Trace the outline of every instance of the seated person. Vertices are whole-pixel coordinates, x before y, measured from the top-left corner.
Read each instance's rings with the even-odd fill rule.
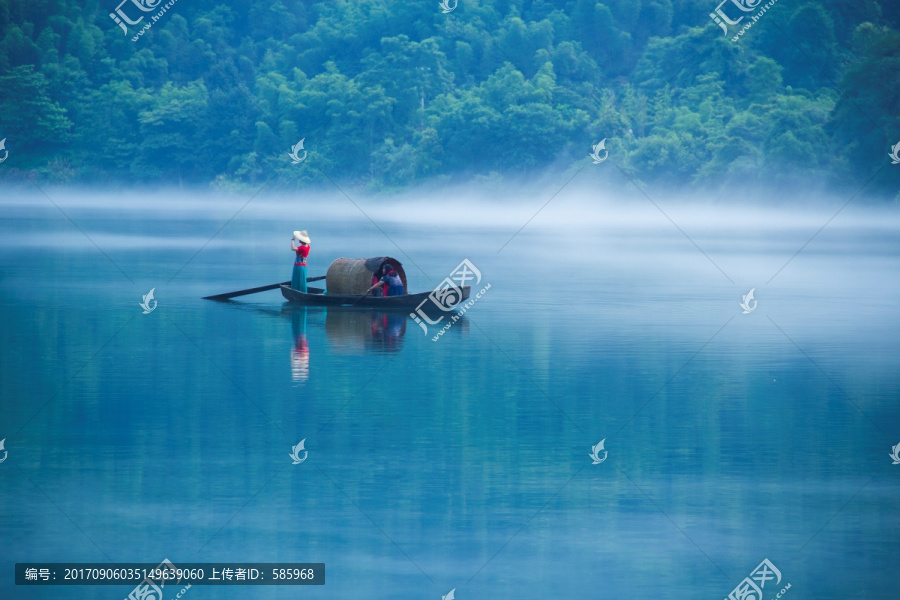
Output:
[[[402,281],[400,277],[390,264],[385,264],[384,270],[385,274],[381,279],[387,286],[387,296],[395,296],[404,295],[404,289]]]
[[[402,281],[400,277],[390,264],[385,263],[381,270],[384,273],[375,285],[371,287],[366,291],[365,295],[372,293],[378,288],[382,288],[386,286],[386,296],[395,296],[404,295],[404,289]]]
[[[372,291],[372,295],[376,297],[381,297],[385,295],[386,288],[386,284],[381,282],[382,277],[386,274],[384,270],[387,265],[385,262],[374,272],[371,283],[373,287],[369,289]]]

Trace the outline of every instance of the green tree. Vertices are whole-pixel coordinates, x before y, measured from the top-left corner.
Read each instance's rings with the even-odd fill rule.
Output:
[[[195,116],[205,112],[208,99],[207,91],[202,81],[197,81],[181,87],[168,83],[156,94],[150,97],[147,107],[138,113],[141,140],[138,154],[132,166],[132,173],[139,179],[159,179],[165,177],[173,177],[181,184],[185,179],[194,181],[204,165],[198,159],[199,140],[196,135],[198,126]]]
[[[34,163],[44,154],[57,151],[68,139],[72,124],[66,115],[66,110],[52,99],[52,93],[43,74],[35,71],[32,65],[14,67],[7,75],[0,75],[0,115],[2,115],[2,137],[8,138],[8,147],[13,145]]]

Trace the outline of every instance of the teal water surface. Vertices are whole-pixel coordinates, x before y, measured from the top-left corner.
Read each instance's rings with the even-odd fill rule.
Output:
[[[672,213],[690,240],[651,207],[634,218],[590,224],[536,221],[503,246],[538,206],[511,210],[510,223],[461,227],[459,221],[414,224],[377,216],[375,225],[352,206],[319,205],[286,223],[277,201],[252,205],[229,222],[240,203],[213,211],[180,204],[115,209],[55,196],[68,218],[45,200],[6,201],[1,212],[0,433],[9,456],[0,466],[0,598],[124,599],[131,587],[16,587],[12,567],[19,562],[325,562],[327,584],[320,587],[191,587],[185,598],[439,598],[453,589],[458,600],[512,598],[724,598],[766,558],[783,577],[763,591],[768,600],[790,582],[785,598],[897,598],[900,581],[900,469],[888,456],[900,439],[900,373],[896,221],[852,207],[778,272],[834,211],[824,207],[800,224],[725,229]],[[322,274],[334,258],[391,255],[403,261],[413,291],[429,291],[467,257],[491,288],[436,342],[405,314],[352,309],[291,308],[275,291],[222,303],[200,300],[205,295],[286,280],[291,274],[290,233],[297,228],[311,232],[310,275]],[[738,302],[753,287],[758,308],[744,315]],[[292,465],[291,448],[304,438],[308,459]],[[146,315],[138,304],[152,287],[158,306]],[[605,439],[606,461],[592,465],[591,448]]]

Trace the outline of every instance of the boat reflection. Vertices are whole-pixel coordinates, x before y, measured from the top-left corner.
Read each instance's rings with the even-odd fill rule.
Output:
[[[409,311],[401,310],[392,311],[382,310],[365,310],[335,307],[331,307],[326,311],[325,330],[330,347],[339,352],[364,352],[371,351],[394,352],[401,350],[406,330]]]
[[[280,310],[231,302],[237,308],[253,311],[282,319],[287,318],[291,323],[290,369],[292,381],[296,384],[303,384],[311,379],[311,354],[327,351],[322,347],[321,333],[324,328],[328,352],[341,355],[362,355],[372,352],[398,352],[402,350],[409,324],[412,338],[424,338],[427,344],[438,333],[440,325],[448,324],[449,313],[441,312],[428,318],[436,322],[427,328],[415,323],[407,309],[370,309],[354,307],[309,307],[285,303]],[[469,321],[462,315],[453,324],[448,332],[450,336],[465,335],[469,332]]]

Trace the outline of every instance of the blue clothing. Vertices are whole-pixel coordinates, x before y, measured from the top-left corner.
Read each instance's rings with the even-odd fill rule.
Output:
[[[303,265],[294,264],[291,283],[291,288],[298,291],[306,293],[307,291],[307,267]]]
[[[401,278],[395,272],[392,274],[388,274],[382,277],[381,281],[386,283],[388,287],[386,296],[395,296],[404,295],[404,290]]]

